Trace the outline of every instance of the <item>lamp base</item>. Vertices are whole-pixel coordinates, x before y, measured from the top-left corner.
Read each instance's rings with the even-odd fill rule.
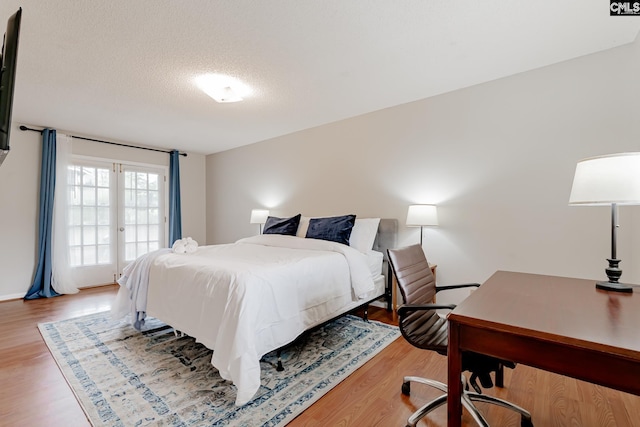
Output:
[[[633,293],[633,288],[629,285],[625,284],[616,282],[606,281],[608,282],[596,282],[596,288],[599,289],[609,291],[628,293]]]

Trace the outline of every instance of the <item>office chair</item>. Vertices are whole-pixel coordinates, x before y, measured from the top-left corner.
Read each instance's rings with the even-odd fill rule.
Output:
[[[437,310],[442,309],[452,310],[456,305],[432,303],[435,296],[438,291],[481,286],[476,283],[445,286],[436,286],[434,277],[420,244],[407,247],[388,250],[390,264],[398,283],[404,303],[398,309],[400,331],[407,341],[414,346],[423,349],[431,350],[446,356],[448,340],[448,326],[446,318],[439,315]],[[473,352],[463,352],[462,357],[462,370],[472,373],[468,381],[464,374],[461,379],[463,385],[462,404],[480,426],[490,426],[472,402],[476,401],[494,404],[513,410],[521,414],[521,427],[532,427],[531,415],[525,409],[504,400],[491,396],[483,395],[477,380],[486,388],[491,388],[493,384],[490,373],[499,373],[503,366],[516,367],[513,363]],[[418,409],[407,421],[407,427],[414,427],[418,421],[431,411],[446,403],[447,395],[447,385],[434,380],[410,376],[405,376],[401,389],[403,394],[410,395],[410,386],[411,382],[429,385],[445,393]],[[470,384],[475,391],[469,391]]]

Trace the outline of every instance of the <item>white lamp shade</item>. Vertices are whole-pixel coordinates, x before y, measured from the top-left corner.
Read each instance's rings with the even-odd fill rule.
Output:
[[[613,203],[635,205],[640,204],[640,153],[621,153],[590,158],[579,161],[577,165],[569,201],[569,205],[609,205]]]
[[[250,222],[252,224],[263,224],[266,222],[267,218],[269,215],[269,210],[259,209],[252,209],[251,213]]]
[[[437,226],[438,224],[437,210],[435,205],[410,205],[408,210],[406,222],[406,226]]]

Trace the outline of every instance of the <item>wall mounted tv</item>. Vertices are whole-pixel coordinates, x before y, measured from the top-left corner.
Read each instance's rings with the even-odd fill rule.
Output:
[[[0,58],[0,166],[9,152],[9,139],[10,135],[15,77],[17,60],[18,42],[22,9],[20,8],[15,14],[10,17],[7,23],[7,28],[4,37],[2,50]]]

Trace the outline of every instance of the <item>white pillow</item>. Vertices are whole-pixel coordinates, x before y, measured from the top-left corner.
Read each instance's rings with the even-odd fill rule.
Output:
[[[309,225],[310,217],[302,216],[301,216],[298,227],[297,231],[296,236],[299,237],[305,238]]]
[[[350,246],[364,253],[368,252],[372,249],[377,233],[378,228],[379,226],[380,218],[364,218],[362,219],[356,218],[355,223],[350,236],[349,243]]]

